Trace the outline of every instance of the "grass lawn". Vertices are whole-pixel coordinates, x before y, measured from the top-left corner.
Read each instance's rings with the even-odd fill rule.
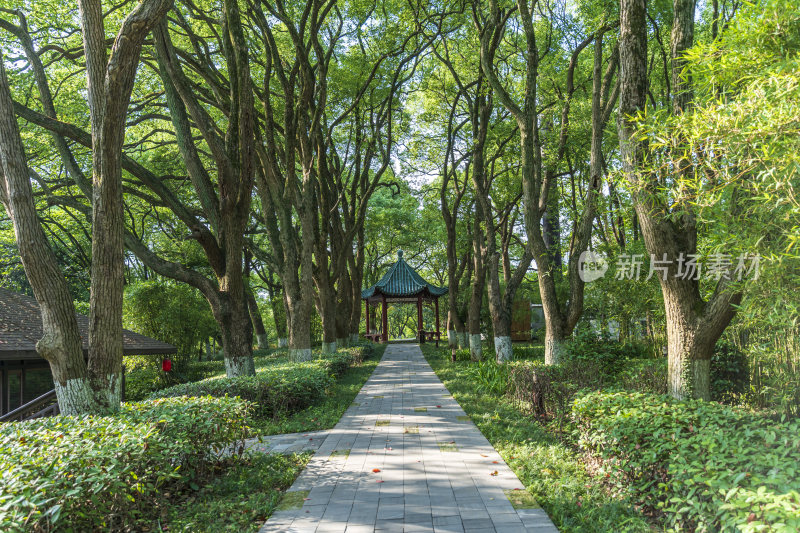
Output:
[[[476,384],[469,374],[469,369],[476,364],[465,361],[450,362],[448,349],[426,345],[421,348],[431,366],[476,425],[506,461],[541,507],[546,511],[561,532],[627,531],[653,531],[645,516],[621,499],[612,497],[598,480],[589,475],[580,455],[570,446],[562,442],[538,423],[523,413],[504,395],[476,391]]]
[[[291,485],[310,459],[311,454],[267,455],[253,453],[232,464],[223,467],[223,471],[198,490],[174,499],[178,500],[165,506],[160,520],[152,526],[151,531],[190,532],[256,532],[279,505],[284,492]]]
[[[322,402],[290,415],[275,419],[258,420],[253,426],[256,433],[260,435],[269,435],[311,431],[327,429],[334,427],[356,396],[379,362],[386,348],[386,344],[375,344],[371,356],[360,365],[349,369],[331,388]]]

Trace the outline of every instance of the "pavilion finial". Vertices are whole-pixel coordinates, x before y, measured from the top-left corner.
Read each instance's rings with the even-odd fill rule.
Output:
[[[399,249],[397,253],[398,259],[402,259],[403,255],[403,250],[401,249]]]

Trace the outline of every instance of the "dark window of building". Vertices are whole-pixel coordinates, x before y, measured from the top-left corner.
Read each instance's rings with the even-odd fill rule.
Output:
[[[26,403],[53,389],[54,387],[51,373],[49,368],[38,368],[34,369],[26,369],[24,376],[24,381],[23,402]]]

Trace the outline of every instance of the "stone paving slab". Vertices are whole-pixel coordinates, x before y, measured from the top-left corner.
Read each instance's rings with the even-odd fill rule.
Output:
[[[287,454],[305,452],[316,452],[329,434],[331,430],[323,430],[300,433],[281,434],[259,437],[245,440],[245,450],[261,453],[270,453]]]
[[[390,344],[378,366],[334,429],[328,431],[307,467],[287,492],[308,491],[299,506],[274,512],[259,533],[279,532],[308,533],[341,532],[443,532],[549,533],[558,531],[542,509],[514,507],[506,494],[525,488],[449,393],[428,364],[416,344]]]

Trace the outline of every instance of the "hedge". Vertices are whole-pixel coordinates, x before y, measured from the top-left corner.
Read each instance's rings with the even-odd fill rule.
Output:
[[[205,474],[213,459],[225,449],[248,436],[249,404],[236,398],[165,398],[163,399],[123,405],[120,412],[112,416],[54,417],[0,425],[0,531],[71,531],[116,530],[153,514],[163,490],[169,487],[177,489],[187,485],[196,489],[195,479]]]
[[[273,417],[299,411],[319,401],[337,378],[355,364],[360,364],[369,352],[369,347],[358,346],[342,349],[334,353],[320,355],[316,360],[300,363],[294,363],[283,360],[276,360],[271,365],[260,368],[255,376],[228,378],[222,375],[195,382],[180,384],[153,393],[150,398],[184,396],[200,396],[209,395],[215,397],[233,396],[242,398],[255,404],[255,415],[261,417]]]
[[[594,392],[577,399],[572,409],[581,448],[600,460],[601,472],[618,491],[628,493],[640,504],[663,515],[667,525],[677,530],[754,532],[758,531],[793,532],[800,530],[800,420],[776,420],[713,402],[676,400],[668,396],[626,392]]]

